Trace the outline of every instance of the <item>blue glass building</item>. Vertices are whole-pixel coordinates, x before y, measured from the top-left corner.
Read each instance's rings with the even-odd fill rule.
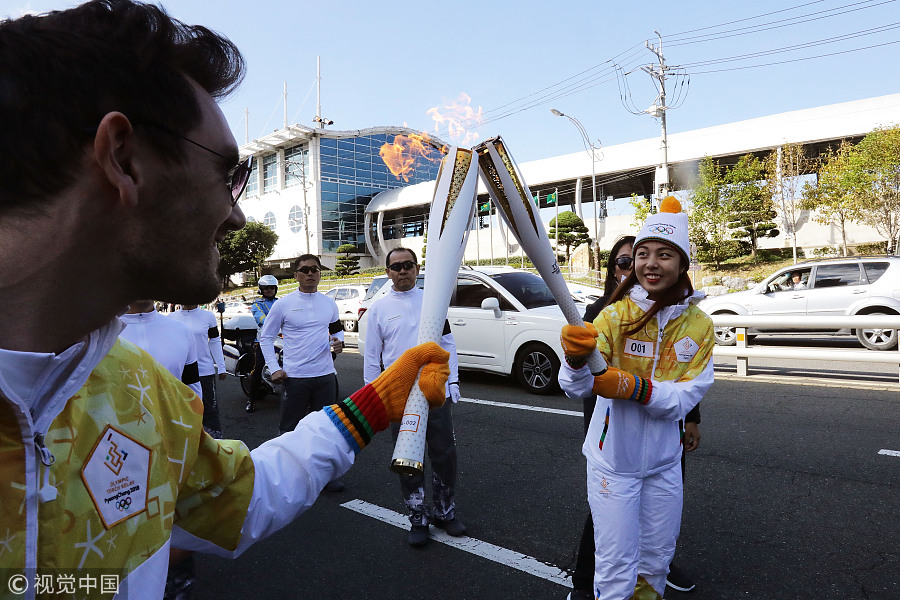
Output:
[[[365,209],[376,194],[392,189],[435,180],[440,166],[439,140],[427,147],[428,157],[418,157],[411,170],[402,177],[393,174],[380,156],[382,146],[393,143],[396,136],[421,133],[407,128],[377,128],[353,131],[332,131],[295,125],[244,145],[241,149],[242,156],[254,154],[254,168],[240,204],[248,219],[264,223],[279,234],[279,242],[268,264],[276,270],[289,268],[291,260],[306,252],[319,255],[326,267],[335,264],[337,247],[347,243],[357,246],[362,266],[371,266],[376,258],[367,250]],[[399,213],[382,225],[382,238],[387,239],[424,235],[428,206],[419,206]]]

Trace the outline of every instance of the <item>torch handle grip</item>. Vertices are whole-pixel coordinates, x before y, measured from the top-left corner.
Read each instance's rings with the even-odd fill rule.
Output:
[[[417,376],[410,393],[399,425],[400,427],[390,467],[394,472],[411,475],[422,473],[429,411],[429,404],[419,386],[419,376]]]

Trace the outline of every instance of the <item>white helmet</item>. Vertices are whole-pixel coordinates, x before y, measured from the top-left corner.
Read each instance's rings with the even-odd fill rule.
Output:
[[[258,281],[258,287],[269,286],[274,286],[277,288],[278,284],[278,280],[272,275],[263,275]]]

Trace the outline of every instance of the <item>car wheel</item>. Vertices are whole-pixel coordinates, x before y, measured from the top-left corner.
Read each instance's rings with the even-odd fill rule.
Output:
[[[736,327],[714,327],[714,336],[716,344],[726,346],[732,346],[736,345]],[[721,315],[733,315],[736,313],[728,312],[720,312],[714,314]]]
[[[879,329],[856,329],[856,335],[860,343],[865,347],[869,349],[883,351],[890,350],[896,347],[898,342],[898,332],[894,329]],[[883,312],[870,313],[866,316],[876,316],[888,314]]]
[[[513,369],[515,377],[519,382],[529,393],[542,395],[552,393],[558,389],[558,376],[560,365],[558,359],[554,351],[542,343],[529,343],[521,348],[514,363]]]
[[[353,320],[346,320],[342,321],[344,332],[353,332],[357,331],[357,321]]]

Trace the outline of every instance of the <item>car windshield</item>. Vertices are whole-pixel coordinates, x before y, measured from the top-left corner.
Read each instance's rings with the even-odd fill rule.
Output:
[[[374,278],[372,282],[368,288],[365,296],[363,301],[369,300],[373,297],[384,284],[388,282],[388,278],[386,277],[378,277]]]
[[[510,272],[492,275],[491,278],[512,294],[516,299],[529,309],[546,306],[555,305],[556,301],[548,287],[541,277],[529,272]]]

